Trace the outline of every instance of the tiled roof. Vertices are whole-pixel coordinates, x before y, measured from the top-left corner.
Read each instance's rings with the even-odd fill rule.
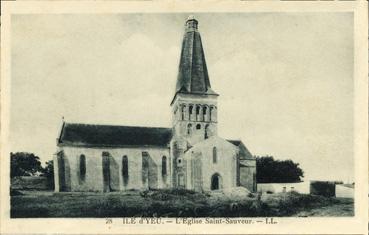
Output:
[[[70,123],[64,123],[62,129],[58,142],[58,145],[87,146],[96,146],[98,147],[109,146],[113,147],[117,146],[157,146],[164,147],[168,145],[172,136],[172,128],[147,127],[125,126],[103,125],[82,124]]]

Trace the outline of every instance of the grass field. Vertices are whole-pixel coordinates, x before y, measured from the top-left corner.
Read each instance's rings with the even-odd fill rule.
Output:
[[[352,199],[325,198],[320,196],[304,195],[296,193],[274,194],[263,195],[260,199],[255,194],[248,197],[232,199],[220,193],[212,194],[208,194],[196,193],[192,191],[180,190],[159,190],[155,191],[134,191],[105,193],[56,193],[44,191],[20,191],[24,195],[11,196],[11,218],[17,218],[40,217],[150,217],[154,216],[167,217],[247,217],[298,216],[354,216],[354,204]]]

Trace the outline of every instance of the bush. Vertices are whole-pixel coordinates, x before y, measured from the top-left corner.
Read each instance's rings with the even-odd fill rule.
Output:
[[[335,195],[335,182],[323,181],[313,181],[312,183],[311,181],[310,188],[311,194],[324,196],[327,197],[334,197]]]
[[[306,194],[302,194],[295,192],[289,192],[279,199],[277,206],[277,215],[275,216],[287,216],[295,213],[302,210],[306,210],[310,209],[314,207],[320,207],[329,205],[337,202],[337,200],[333,198],[328,198],[321,196]]]
[[[24,194],[19,191],[14,189],[11,189],[10,192],[10,196],[17,196],[22,195]]]
[[[157,190],[153,189],[155,190],[149,190],[141,191],[140,194],[143,198],[150,197],[151,199],[158,200],[168,200],[173,199],[179,197],[183,197],[196,198],[201,198],[205,197],[205,195],[200,193],[196,193],[196,192],[192,190],[180,189],[163,189]]]
[[[17,196],[11,197],[11,218],[18,217],[89,217],[93,218],[102,217],[203,217],[259,217],[288,216],[295,215],[300,212],[314,208],[320,208],[337,204],[345,203],[347,210],[352,210],[353,200],[345,200],[312,195],[305,195],[293,192],[281,194],[276,193],[267,197],[266,200],[258,200],[259,194],[255,194],[255,198],[247,198],[236,200],[225,197],[208,197],[204,194],[185,190],[153,190],[149,191],[124,193],[78,193],[36,194],[32,195],[28,193],[23,196]],[[10,193],[17,194],[17,190]]]

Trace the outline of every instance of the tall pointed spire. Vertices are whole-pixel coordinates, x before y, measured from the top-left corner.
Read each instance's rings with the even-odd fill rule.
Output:
[[[179,66],[179,70],[177,80],[176,89],[175,93],[182,93],[205,94],[216,94],[211,88],[206,64],[205,57],[202,45],[200,34],[198,31],[198,22],[193,16],[189,16],[186,22],[185,27],[185,33],[183,38],[181,54]]]

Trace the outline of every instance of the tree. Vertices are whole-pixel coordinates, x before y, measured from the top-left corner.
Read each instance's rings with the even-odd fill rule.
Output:
[[[304,173],[302,169],[300,168],[298,163],[295,163],[291,160],[276,160],[271,156],[264,156],[260,157],[256,156],[256,164],[257,172],[256,177],[258,183],[290,183],[301,182],[301,177],[302,179]]]
[[[45,161],[46,165],[42,170],[42,176],[45,176],[47,178],[48,186],[51,189],[55,188],[54,187],[54,169],[53,160],[50,160],[46,162]]]
[[[47,165],[42,169],[42,176],[44,176],[48,178],[50,178],[54,176],[54,171],[53,160],[50,160],[44,163]]]
[[[43,169],[41,165],[41,163],[39,157],[34,155],[33,153],[22,152],[19,152],[15,153],[10,153],[11,161],[11,177],[24,176],[30,176],[38,174],[36,173],[41,173]]]

